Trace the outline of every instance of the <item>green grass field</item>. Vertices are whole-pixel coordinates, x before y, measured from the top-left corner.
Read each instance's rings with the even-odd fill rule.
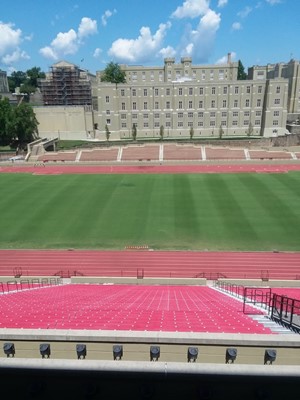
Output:
[[[83,175],[48,175],[34,176],[27,174],[0,174],[1,195],[0,200],[1,213],[0,218],[0,248],[55,248],[122,249],[126,246],[146,245],[154,249],[228,250],[300,250],[300,172],[291,172],[286,174],[207,174]]]

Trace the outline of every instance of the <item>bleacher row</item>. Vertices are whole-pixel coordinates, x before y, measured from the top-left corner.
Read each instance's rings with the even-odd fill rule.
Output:
[[[169,161],[202,161],[225,160],[300,160],[300,152],[292,152],[285,150],[273,150],[237,148],[221,147],[206,146],[183,144],[154,144],[150,145],[141,145],[117,146],[89,149],[84,149],[73,151],[47,152],[39,156],[37,162],[127,162],[150,161],[156,162]]]
[[[44,277],[42,278],[33,278],[17,280],[12,280],[0,281],[0,294],[8,293],[12,292],[16,292],[28,289],[33,289],[61,284],[62,282],[61,278],[56,278],[52,277],[48,278]]]

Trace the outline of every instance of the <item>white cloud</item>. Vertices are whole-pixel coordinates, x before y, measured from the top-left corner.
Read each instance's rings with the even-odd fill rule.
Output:
[[[234,22],[232,25],[232,30],[241,30],[242,28],[242,26],[240,22]]]
[[[30,59],[29,55],[24,51],[23,51],[18,48],[10,54],[6,54],[6,55],[2,57],[2,62],[6,65],[10,65],[17,62],[22,59],[25,60],[26,60]]]
[[[271,5],[273,5],[281,3],[281,0],[267,0],[265,1]]]
[[[149,27],[142,27],[140,30],[140,36],[136,39],[126,39],[120,38],[113,42],[111,47],[108,52],[109,55],[114,58],[123,62],[144,62],[147,60],[149,60],[159,52],[164,38],[166,34],[167,29],[169,29],[172,24],[169,23],[165,24],[160,24],[158,29],[153,36]]]
[[[226,64],[228,60],[228,55],[229,54],[225,55],[216,61],[216,64]],[[232,52],[230,53],[231,57],[231,61],[237,60],[236,59],[236,53],[234,52]]]
[[[212,51],[215,39],[216,33],[219,28],[221,22],[221,18],[219,14],[214,11],[209,9],[206,13],[201,19],[195,31],[190,28],[182,39],[182,43],[180,52],[182,56],[192,56],[195,62],[201,62],[206,61],[209,57]]]
[[[102,50],[100,48],[96,48],[93,54],[94,59],[95,58],[99,58],[102,53]]]
[[[238,16],[242,18],[245,18],[251,13],[252,9],[252,8],[248,6],[247,5],[244,9],[239,12],[238,11]]]
[[[10,23],[4,23],[0,21],[0,59],[3,64],[8,65],[15,63],[22,59],[28,59],[30,58],[28,54],[19,47],[24,39],[22,35],[22,31],[20,29],[16,28],[14,24]]]
[[[107,21],[111,16],[117,12],[115,8],[113,11],[109,10],[106,10],[102,16],[101,17],[102,25],[105,26],[107,25]]]
[[[163,58],[175,57],[176,55],[176,51],[173,47],[169,46],[168,46],[164,48],[163,48],[159,51],[159,55]]]
[[[95,20],[90,19],[92,18],[83,17],[80,23],[78,30],[78,36],[79,38],[83,38],[97,33],[97,21]]]
[[[225,6],[226,4],[227,6],[228,0],[219,0],[218,3],[218,5],[216,5],[220,8]]]
[[[188,0],[184,1],[183,5],[178,7],[172,14],[172,17],[180,19],[185,18],[195,18],[199,16],[203,15],[207,13],[209,8],[209,0]]]
[[[79,49],[83,44],[82,39],[97,33],[97,23],[96,21],[86,17],[83,17],[80,22],[77,33],[74,29],[71,29],[67,32],[59,32],[56,37],[49,46],[46,46],[40,49],[40,54],[46,58],[56,60],[66,55],[76,54]]]

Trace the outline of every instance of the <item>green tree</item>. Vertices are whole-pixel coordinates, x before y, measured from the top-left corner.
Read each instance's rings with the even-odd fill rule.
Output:
[[[219,130],[219,137],[221,140],[224,134],[224,131],[222,127],[222,125],[220,125]]]
[[[12,107],[9,102],[8,98],[4,97],[6,98],[0,98],[0,145],[5,146],[6,146],[10,144],[12,140]]]
[[[105,126],[106,138],[106,140],[109,141],[109,140],[111,133],[109,129],[107,123]]]
[[[26,82],[27,78],[27,76],[25,72],[21,71],[13,71],[9,77],[8,75],[8,80],[9,88],[10,92],[14,93],[17,87],[19,87],[24,83]]]
[[[238,68],[237,79],[240,80],[246,80],[247,78],[247,74],[245,73],[245,69],[240,59],[238,62]]]
[[[164,127],[162,124],[160,127],[160,139],[163,140],[164,136]]]
[[[34,67],[26,71],[27,79],[27,83],[28,85],[33,87],[36,88],[38,87],[38,80],[42,78],[45,78],[45,73],[41,71],[41,68],[39,67]]]
[[[132,127],[132,138],[135,142],[137,135],[137,127],[135,123],[134,123]]]
[[[110,62],[106,67],[103,72],[101,76],[101,81],[105,82],[109,82],[117,84],[120,83],[126,83],[126,75],[124,71],[122,71],[122,70],[118,63]]]
[[[13,107],[12,118],[12,145],[16,147],[23,147],[28,143],[38,138],[38,122],[36,118],[35,114],[32,108],[29,104],[25,103],[21,103],[18,107]]]
[[[194,129],[192,126],[190,129],[190,139],[192,140],[194,136]]]

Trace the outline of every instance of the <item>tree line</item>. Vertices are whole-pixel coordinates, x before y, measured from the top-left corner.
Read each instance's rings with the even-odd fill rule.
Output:
[[[27,103],[22,103],[18,105],[11,104],[8,98],[0,98],[0,146],[10,146],[11,148],[20,149],[25,147],[29,143],[38,138],[38,122],[31,106]]]

